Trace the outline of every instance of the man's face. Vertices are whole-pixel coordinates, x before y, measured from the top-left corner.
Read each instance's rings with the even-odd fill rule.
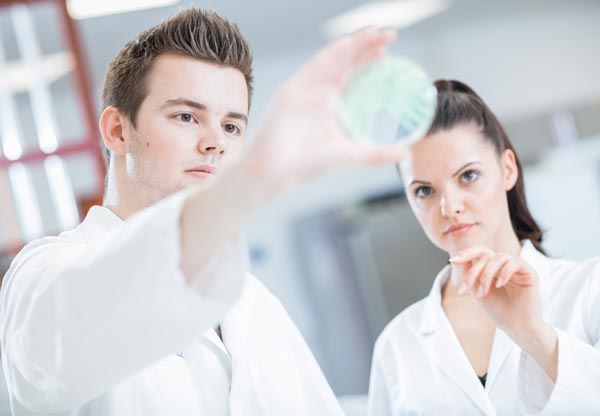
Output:
[[[129,122],[125,125],[123,133],[130,143],[125,157],[127,178],[132,181],[146,203],[153,203],[170,194],[192,185],[196,185],[217,172],[225,159],[240,153],[247,125],[248,105],[248,92],[245,78],[239,70],[229,67],[221,67],[191,58],[167,53],[157,58],[147,78],[147,94],[138,111],[135,129]]]

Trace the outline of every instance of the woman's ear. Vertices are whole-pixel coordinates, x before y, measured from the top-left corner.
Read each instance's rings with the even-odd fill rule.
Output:
[[[517,164],[516,157],[513,151],[507,148],[503,153],[501,157],[501,166],[503,174],[503,180],[504,188],[507,192],[512,189],[516,183],[519,176],[518,166]]]
[[[99,120],[99,126],[103,142],[106,148],[112,153],[119,155],[125,155],[127,152],[127,144],[124,133],[126,120],[125,116],[119,112],[117,108],[113,106],[108,106],[103,111]]]

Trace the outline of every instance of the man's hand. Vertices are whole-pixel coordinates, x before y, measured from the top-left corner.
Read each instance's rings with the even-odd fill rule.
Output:
[[[304,180],[344,165],[366,165],[398,162],[406,156],[407,150],[399,145],[378,146],[354,141],[347,136],[340,123],[341,96],[345,83],[358,67],[385,54],[388,46],[395,37],[394,31],[369,28],[336,40],[326,47],[281,87],[275,95],[256,133],[257,138],[249,152],[249,159],[254,162],[254,170],[266,179],[276,181],[281,187]]]

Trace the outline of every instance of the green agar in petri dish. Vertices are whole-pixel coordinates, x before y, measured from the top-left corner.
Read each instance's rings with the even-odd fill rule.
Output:
[[[408,146],[413,144],[426,134],[435,116],[436,102],[436,91],[431,80],[422,68],[412,61],[397,57],[384,57],[359,69],[351,78],[344,89],[341,116],[342,123],[349,135],[356,140],[378,143],[397,143]]]

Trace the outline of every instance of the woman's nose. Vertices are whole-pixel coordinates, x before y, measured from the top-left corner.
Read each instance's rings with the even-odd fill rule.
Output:
[[[461,214],[464,210],[464,205],[459,195],[452,193],[446,192],[442,197],[440,201],[441,214],[445,217],[455,216]]]

